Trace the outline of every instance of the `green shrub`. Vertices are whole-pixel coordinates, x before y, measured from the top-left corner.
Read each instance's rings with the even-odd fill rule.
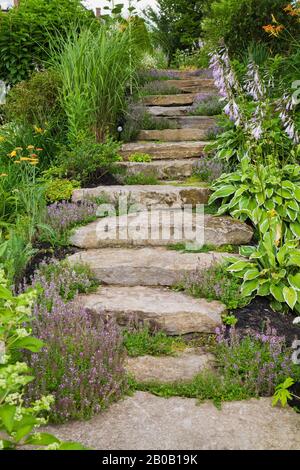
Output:
[[[34,72],[27,81],[22,81],[12,88],[8,94],[5,107],[6,115],[8,119],[31,125],[35,125],[44,127],[46,122],[52,122],[54,119],[59,125],[64,116],[64,112],[60,105],[59,96],[59,89],[61,85],[61,81],[58,74],[53,70],[49,69],[42,72]]]
[[[96,21],[92,12],[86,10],[81,4],[80,0],[21,0],[19,7],[10,9],[8,13],[4,13],[0,10],[0,73],[1,79],[8,83],[14,84],[28,78],[31,72],[42,66],[44,62],[49,60],[50,44],[56,36],[60,37],[64,37],[71,25],[75,23],[80,24],[89,24]]]
[[[133,162],[146,162],[148,163],[152,161],[152,159],[150,155],[148,154],[138,153],[134,153],[136,154],[132,154],[128,159],[128,161]]]
[[[45,196],[47,201],[51,203],[53,202],[66,200],[70,200],[74,189],[81,187],[78,181],[73,181],[66,179],[54,179],[46,183],[45,192]]]

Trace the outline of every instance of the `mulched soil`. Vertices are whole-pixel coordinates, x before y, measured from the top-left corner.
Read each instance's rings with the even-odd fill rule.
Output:
[[[79,251],[77,248],[69,246],[65,247],[57,247],[53,248],[49,243],[37,243],[34,247],[37,251],[30,261],[26,268],[23,278],[28,282],[29,282],[34,273],[40,264],[40,263],[44,261],[48,261],[52,259],[62,260],[66,258],[67,256]]]
[[[300,327],[293,324],[293,319],[295,318],[295,314],[291,313],[283,314],[278,312],[274,312],[270,307],[266,298],[258,297],[247,306],[234,311],[234,315],[238,318],[238,322],[236,326],[237,330],[243,334],[250,330],[256,332],[263,332],[268,324],[277,331],[278,336],[285,336],[287,345],[290,346],[295,339],[300,339]]]

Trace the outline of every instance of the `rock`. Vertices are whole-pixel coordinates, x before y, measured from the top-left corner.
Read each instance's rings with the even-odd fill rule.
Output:
[[[193,141],[206,140],[208,133],[207,129],[200,129],[198,128],[194,129],[188,128],[183,129],[175,129],[153,130],[141,130],[139,133],[138,138],[141,142],[143,140],[146,141],[162,141],[166,142]]]
[[[141,173],[147,176],[153,176],[160,180],[164,180],[169,179],[169,180],[187,178],[193,174],[194,169],[196,169],[200,159],[184,159],[182,160],[155,160],[151,162],[119,162],[118,165],[126,169],[126,175],[135,175]]]
[[[190,333],[214,333],[217,326],[221,324],[221,315],[226,312],[226,307],[221,303],[217,301],[208,302],[206,299],[195,299],[183,293],[173,291],[168,289],[139,286],[128,287],[110,286],[102,286],[96,293],[82,296],[80,301],[87,310],[96,315],[115,318],[120,325],[127,325],[130,321],[134,320],[157,327],[169,335],[182,335]]]
[[[165,117],[172,117],[183,116],[187,114],[191,109],[190,106],[182,106],[174,107],[176,106],[171,107],[163,106],[152,106],[147,107],[144,107],[144,111],[146,111],[153,116]]]
[[[204,271],[208,268],[222,261],[227,254],[225,253],[184,253],[170,250],[160,247],[154,248],[130,248],[132,249],[109,248],[89,250],[76,253],[68,257],[69,263],[74,264],[80,262],[89,266],[98,280],[105,284],[114,285],[134,286],[138,285],[145,286],[172,286],[182,281],[185,277],[193,275],[197,271]]]
[[[129,247],[134,246],[163,246],[183,243],[199,247],[205,244],[216,246],[227,244],[238,245],[250,243],[253,233],[252,229],[247,225],[230,217],[216,217],[208,215],[194,214],[181,210],[154,210],[115,217],[105,217],[75,230],[69,239],[74,246],[85,249],[99,248],[109,246]],[[182,199],[190,197],[188,189],[186,195],[182,194]]]
[[[204,187],[184,186],[184,187],[169,185],[131,185],[129,186],[115,185],[113,186],[101,186],[94,188],[76,189],[73,193],[72,200],[75,202],[97,198],[108,202],[114,204],[121,198],[127,204],[128,208],[135,204],[141,205],[145,208],[166,205],[164,206],[175,208],[180,208],[187,204],[207,204],[210,192],[208,187]]]
[[[209,92],[216,95],[216,90],[213,79],[193,77],[189,77],[191,78],[186,78],[178,80],[168,80],[164,81],[165,86],[171,88],[176,88],[186,93],[202,93]]]
[[[142,103],[147,106],[181,106],[179,105],[185,106],[193,104],[196,96],[196,94],[188,93],[190,94],[160,95],[152,95],[146,96],[142,98]]]
[[[204,149],[209,142],[201,141],[197,142],[165,142],[161,143],[151,142],[138,142],[126,144],[123,145],[120,152],[121,156],[125,159],[132,155],[136,153],[142,153],[149,154],[153,160],[158,159],[158,160],[169,159],[183,159],[187,158],[200,157],[205,154]]]
[[[205,352],[202,348],[191,348],[176,354],[176,356],[161,356],[157,357],[151,356],[147,356],[131,357],[127,359],[126,370],[139,382],[154,382],[167,383],[182,382],[191,380],[202,371],[212,367],[215,361],[214,356],[210,353]]]
[[[60,426],[48,426],[44,431],[52,433],[64,440],[71,440],[83,443],[88,447],[100,450],[195,450],[298,450],[300,446],[300,424],[299,415],[289,408],[272,407],[270,398],[255,399],[239,402],[225,402],[220,411],[210,402],[197,406],[197,400],[178,397],[174,397],[166,399],[142,392],[136,392],[134,395],[112,405],[108,410],[88,421],[71,422]],[[198,463],[202,461],[199,455]]]
[[[216,123],[216,117],[198,116],[178,116],[172,117],[173,116],[163,118],[169,122],[170,122],[170,127],[171,129],[175,127],[178,129],[201,129],[207,131],[214,128],[217,124]],[[158,122],[162,118],[154,116],[151,118]]]

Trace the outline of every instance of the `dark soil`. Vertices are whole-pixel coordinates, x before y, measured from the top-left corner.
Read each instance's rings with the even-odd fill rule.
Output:
[[[285,336],[287,346],[291,346],[294,339],[300,338],[300,327],[296,325],[293,325],[293,320],[296,316],[292,312],[284,314],[283,313],[275,312],[270,308],[269,303],[266,298],[258,297],[247,306],[234,311],[234,315],[238,318],[238,322],[235,328],[243,334],[250,330],[256,332],[260,332],[265,331],[265,329],[268,324],[273,328],[274,328],[279,336]]]
[[[297,408],[297,411],[300,412],[300,386],[300,382],[296,382],[292,387],[290,387],[289,391],[293,394],[297,396],[295,397],[294,397],[290,400],[288,400],[288,404],[292,407],[295,408],[293,407]],[[298,396],[299,398],[297,398]]]
[[[75,247],[67,246],[56,247],[54,248],[48,243],[37,243],[34,247],[37,251],[28,264],[24,273],[23,278],[26,282],[30,282],[30,280],[36,270],[43,261],[48,261],[52,259],[62,260],[66,258],[66,256],[70,255],[78,251]]]
[[[84,184],[84,187],[93,188],[97,187],[101,185],[107,186],[120,184],[114,175],[110,173],[105,174],[104,176],[102,172],[98,174],[94,173]]]

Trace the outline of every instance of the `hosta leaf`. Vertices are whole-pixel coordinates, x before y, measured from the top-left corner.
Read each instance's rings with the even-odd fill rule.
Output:
[[[299,291],[300,291],[300,273],[298,273],[294,275],[289,275],[288,277],[288,281],[290,285],[290,286]]]
[[[297,218],[298,214],[292,210],[288,208],[287,209],[287,215],[291,221],[295,222]]]
[[[285,301],[291,309],[293,309],[297,301],[297,293],[295,289],[291,287],[284,287],[283,290],[283,296]]]
[[[244,279],[245,281],[254,279],[260,276],[260,272],[257,268],[253,268],[246,271],[244,275]]]
[[[284,285],[278,285],[272,284],[270,287],[270,292],[276,300],[276,301],[280,302],[284,302],[285,298],[284,300],[283,291]]]
[[[238,272],[247,268],[253,266],[252,263],[244,261],[237,261],[227,268],[228,271],[231,272]]]
[[[262,281],[260,284],[257,293],[260,296],[268,296],[270,293],[270,283],[267,279],[266,281],[262,283]]]
[[[294,191],[294,195],[296,200],[300,202],[300,187],[296,187]]]
[[[298,222],[294,222],[290,224],[290,228],[295,236],[298,238],[300,238],[300,223]]]
[[[241,289],[241,294],[246,297],[250,296],[259,286],[259,279],[254,279],[252,280],[246,281],[242,284]]]
[[[287,263],[288,266],[296,266],[300,267],[300,252],[299,254],[296,250],[295,252],[291,252],[289,255]]]
[[[299,203],[298,205],[297,201],[293,200],[289,200],[287,204],[289,208],[296,212],[299,211]]]
[[[253,246],[241,246],[239,250],[240,255],[243,256],[248,257],[257,249]]]
[[[209,204],[210,204],[219,198],[223,198],[235,193],[236,189],[236,187],[232,185],[225,185],[215,191],[211,196],[209,200]]]
[[[286,181],[282,181],[281,184],[282,188],[289,190],[294,191],[295,187],[293,183],[291,181],[285,180]]]

